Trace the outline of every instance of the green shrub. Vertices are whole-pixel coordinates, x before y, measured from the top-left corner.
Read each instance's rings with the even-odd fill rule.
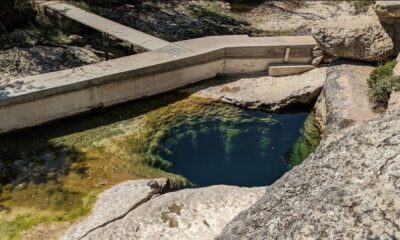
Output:
[[[379,66],[373,70],[368,80],[370,100],[374,106],[375,110],[386,109],[389,101],[390,95],[394,90],[398,90],[400,86],[400,82],[399,78],[393,78],[393,70],[396,64],[395,59]]]

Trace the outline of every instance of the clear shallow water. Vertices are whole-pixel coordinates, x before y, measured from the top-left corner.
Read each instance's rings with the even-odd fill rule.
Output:
[[[285,157],[301,135],[300,130],[303,126],[308,114],[304,113],[279,115],[253,111],[237,110],[233,112],[225,110],[223,111],[214,111],[198,114],[189,118],[183,118],[173,124],[168,135],[160,144],[159,155],[172,164],[166,170],[183,176],[197,186],[205,186],[219,184],[223,184],[243,186],[263,186],[271,184],[285,173],[289,167]]]

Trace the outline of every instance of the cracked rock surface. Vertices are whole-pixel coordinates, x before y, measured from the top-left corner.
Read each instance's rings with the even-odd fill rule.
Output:
[[[95,229],[81,239],[91,239],[95,240],[110,239],[213,239],[222,231],[223,227],[241,211],[246,209],[256,202],[265,192],[265,187],[253,188],[242,188],[234,186],[226,186],[221,185],[194,189],[186,189],[175,192],[170,192],[154,198],[144,203],[130,212],[125,216],[120,219],[114,220],[105,226]],[[123,196],[127,201],[132,197]],[[118,207],[118,203],[114,203],[114,208]],[[78,238],[67,238],[70,239],[80,239]],[[118,196],[113,199],[117,200]]]
[[[324,129],[320,129],[326,134],[337,133],[343,129],[353,127],[364,123],[367,121],[380,116],[379,114],[374,113],[368,97],[368,85],[367,80],[374,67],[365,64],[352,61],[343,61],[335,65],[328,67],[324,90],[317,103],[316,108],[317,116],[321,115],[321,119],[317,119],[319,125]]]
[[[287,35],[306,35],[311,33],[311,26],[316,22],[331,18],[342,16],[350,16],[358,14],[355,7],[347,1],[269,1],[265,1],[265,2],[256,7],[249,12],[244,14],[243,18],[258,28],[263,29],[272,34],[277,33],[283,33]]]
[[[73,240],[82,239],[96,229],[101,228],[117,220],[122,218],[127,214],[156,195],[162,193],[168,185],[168,180],[164,178],[159,179],[145,180],[133,180],[124,182],[109,189],[100,194],[90,216],[72,227],[71,228],[62,239],[67,240]]]
[[[393,92],[390,97],[388,105],[388,107],[387,111],[396,111],[400,110],[400,92]]]
[[[231,222],[227,226],[217,239],[400,239],[400,112],[386,114],[382,119],[373,120],[348,132],[345,136],[331,142],[322,143],[318,150],[300,165],[286,174],[274,184],[267,188],[266,194],[253,206],[240,214]]]
[[[381,21],[387,22],[400,17],[400,5],[399,1],[395,1],[391,0],[392,1],[386,0],[384,1],[376,1],[376,2],[374,6],[375,11],[379,17]]]
[[[326,76],[326,68],[317,68],[302,74],[282,77],[274,77],[262,75],[232,76],[224,76],[219,80],[215,80],[217,85],[211,86],[209,82],[183,91],[195,92],[193,96],[207,98],[236,105],[236,106],[274,111],[284,110],[308,105],[315,101],[322,89]]]

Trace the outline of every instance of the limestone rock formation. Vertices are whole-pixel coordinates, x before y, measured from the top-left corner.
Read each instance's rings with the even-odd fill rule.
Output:
[[[387,111],[395,111],[400,110],[400,93],[398,90],[400,89],[396,89],[397,91],[391,93],[391,95],[388,103],[388,107]],[[399,54],[396,59],[397,64],[396,65],[393,70],[393,77],[399,79],[400,79],[400,54]]]
[[[317,0],[313,1],[276,1],[271,0],[267,1],[262,1],[258,6],[250,7],[251,11],[245,11],[241,16],[242,19],[250,23],[255,27],[263,30],[268,34],[272,36],[277,34],[282,35],[305,35],[310,34],[312,24],[317,21],[323,21],[326,19],[341,16],[349,16],[357,14],[357,10],[350,1],[321,1]],[[235,5],[232,3],[232,8],[234,9]]]
[[[322,138],[326,135],[326,125],[327,113],[327,109],[325,101],[325,92],[323,89],[317,100],[312,111],[314,114],[314,123],[316,127],[321,135],[321,139]]]
[[[312,64],[313,65],[317,67],[320,65],[324,58],[324,55],[323,50],[319,47],[321,46],[316,46],[313,48],[312,57],[313,57]]]
[[[400,54],[399,54],[396,59],[396,63],[397,62],[393,70],[393,76],[399,78],[400,78]]]
[[[362,124],[371,119],[379,116],[378,114],[373,112],[368,96],[368,85],[367,80],[374,67],[360,63],[349,61],[342,61],[341,63],[337,62],[336,64],[327,68],[327,76],[324,87],[324,91],[316,105],[317,116],[322,116],[319,118],[319,125],[322,125],[321,130],[327,134],[336,133],[346,128]]]
[[[299,107],[308,105],[314,102],[320,93],[326,77],[326,68],[317,68],[302,74],[282,77],[274,77],[262,75],[234,76],[224,76],[222,80],[217,82],[217,85],[211,86],[207,83],[187,90],[191,92],[195,92],[193,96],[208,98],[248,108],[255,108],[270,111],[277,111],[289,109],[295,107]]]
[[[217,239],[383,239],[400,239],[400,219],[399,215],[400,199],[400,112],[395,112],[387,115],[381,119],[371,121],[357,128],[353,129],[340,139],[322,144],[314,155],[312,155],[300,165],[296,167],[268,188],[263,198],[250,208],[240,214],[231,222],[225,228],[223,232]]]
[[[393,44],[392,40],[381,25],[376,16],[370,15],[362,15],[358,16],[349,16],[334,18],[319,22],[313,28],[312,33],[315,38],[324,51],[326,53],[333,56],[366,61],[377,61],[384,60],[392,54],[393,48]]]
[[[398,1],[376,1],[374,8],[375,11],[386,31],[389,34],[393,41],[394,45],[394,53],[397,54],[400,50],[400,43],[399,45],[400,39],[400,2]]]
[[[398,1],[392,1],[386,0],[384,1],[376,1],[374,8],[376,13],[379,17],[379,18],[382,22],[389,23],[393,22],[394,19],[399,18],[400,18],[400,2]]]
[[[163,178],[159,179],[145,180],[134,180],[121,183],[107,190],[100,194],[90,216],[84,220],[73,226],[63,238],[65,240],[71,240],[80,239],[91,232],[123,217],[131,211],[152,198],[156,195],[162,193],[168,186],[168,180]]]
[[[175,192],[167,193],[153,198],[134,209],[124,216],[119,219],[110,218],[108,224],[104,224],[93,231],[81,239],[92,239],[98,240],[107,239],[191,239],[195,238],[202,239],[212,239],[220,233],[225,225],[237,215],[241,211],[248,208],[258,200],[265,192],[265,188],[243,188],[231,186],[212,186],[210,187],[195,189],[187,189]],[[114,195],[113,199],[124,198],[128,201],[134,198],[133,193],[129,196]],[[106,211],[105,208],[95,208],[94,213],[97,211]],[[76,238],[67,237],[64,239],[80,239]],[[125,194],[130,193],[125,190]],[[114,208],[118,206],[116,202]]]
[[[400,110],[400,92],[393,92],[390,97],[388,105],[388,107],[387,111],[392,112],[392,111],[396,111]]]

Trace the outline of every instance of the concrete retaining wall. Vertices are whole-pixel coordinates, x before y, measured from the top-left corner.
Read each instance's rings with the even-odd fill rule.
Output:
[[[73,69],[16,79],[6,85],[0,86],[0,133],[38,125],[57,119],[88,111],[94,108],[112,105],[161,93],[222,74],[258,72],[266,70],[270,63],[283,63],[286,48],[291,48],[291,54],[288,63],[310,63],[312,49],[316,44],[312,37],[285,37],[263,38],[250,38],[246,36],[223,36],[221,37],[210,37],[179,42],[158,50]]]

